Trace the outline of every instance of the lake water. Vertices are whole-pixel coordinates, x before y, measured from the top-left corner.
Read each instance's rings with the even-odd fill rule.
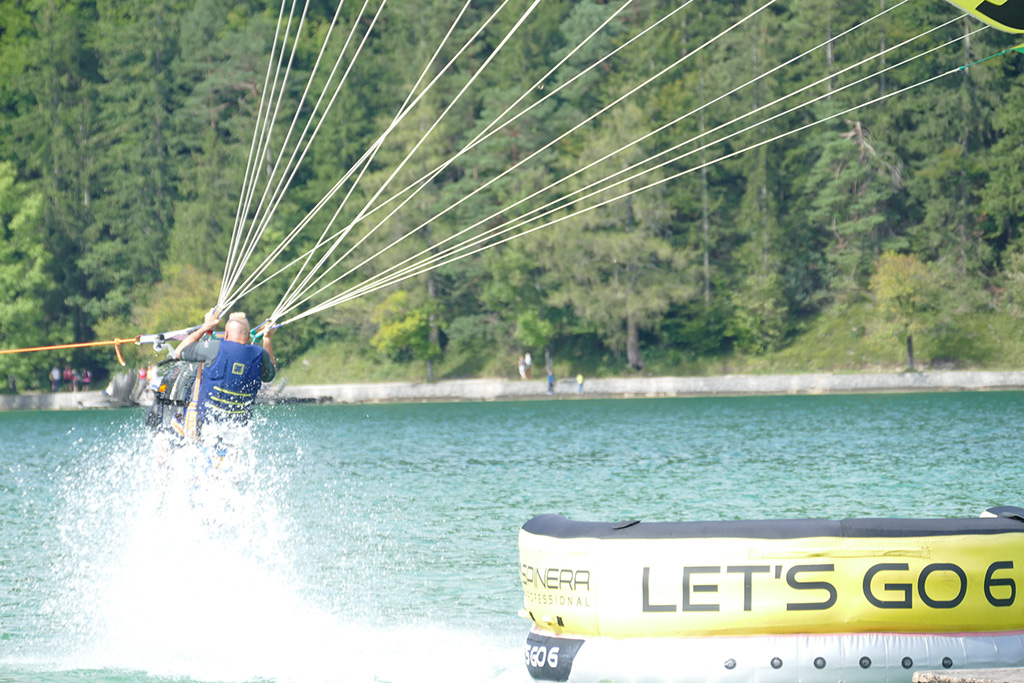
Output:
[[[245,452],[214,470],[180,452],[164,463],[141,429],[141,412],[0,413],[0,681],[96,682],[147,681],[342,681],[350,683],[529,682],[521,657],[529,623],[516,615],[522,599],[517,570],[517,530],[532,515],[553,512],[588,520],[643,519],[649,521],[865,516],[972,517],[991,505],[1024,503],[1018,459],[1024,392],[854,396],[535,401],[506,403],[355,406],[281,406],[264,409]]]

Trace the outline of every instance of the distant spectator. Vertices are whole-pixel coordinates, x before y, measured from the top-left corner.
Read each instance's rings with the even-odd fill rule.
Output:
[[[51,392],[57,392],[60,388],[61,376],[61,372],[59,368],[55,365],[52,369],[50,373],[51,387]]]
[[[83,390],[88,391],[90,387],[92,379],[92,373],[90,369],[87,368],[82,371]]]
[[[137,372],[137,377],[130,394],[130,400],[133,402],[138,402],[148,387],[147,380],[148,368],[144,367],[140,367]]]
[[[583,384],[585,379],[581,373],[576,376],[577,384],[577,390],[579,394],[583,394],[584,392]]]
[[[530,379],[531,375],[532,359],[531,353],[527,352],[524,357],[525,373],[525,379]]]
[[[518,359],[518,369],[521,380],[526,380],[526,368],[524,356],[520,355]]]
[[[63,383],[65,390],[71,391],[72,387],[72,371],[69,365],[65,365],[63,372]]]
[[[549,367],[547,370],[547,385],[548,383],[547,394],[549,395],[553,395],[554,385],[554,380],[553,369]]]

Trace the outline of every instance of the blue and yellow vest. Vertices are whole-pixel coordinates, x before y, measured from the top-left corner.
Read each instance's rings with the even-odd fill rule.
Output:
[[[184,431],[187,436],[194,437],[204,424],[212,420],[246,423],[251,417],[256,396],[261,386],[262,360],[263,350],[257,346],[222,340],[215,361],[203,365],[196,380],[191,401],[186,411]]]

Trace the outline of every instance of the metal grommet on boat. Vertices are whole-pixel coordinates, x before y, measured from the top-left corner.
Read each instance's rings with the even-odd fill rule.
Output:
[[[866,669],[870,667],[872,663],[870,658],[866,656],[859,659],[859,664],[861,668]]]
[[[777,657],[771,659],[770,665],[774,669],[779,669],[782,667],[783,663],[781,659]]]
[[[908,669],[913,666],[913,662],[912,658],[908,657],[904,657],[901,662],[901,664],[904,669]]]
[[[730,658],[731,659],[726,660],[724,664],[724,666],[727,670],[731,670],[735,668],[736,666],[736,662],[735,660]]]
[[[813,660],[813,664],[816,669],[824,669],[826,666],[826,660],[822,657],[817,657]]]
[[[942,660],[942,666],[945,668],[950,668],[953,666],[953,662],[951,658],[949,657],[944,657]]]

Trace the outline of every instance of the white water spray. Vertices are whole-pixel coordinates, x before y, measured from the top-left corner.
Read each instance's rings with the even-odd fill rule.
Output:
[[[256,449],[263,426],[255,427],[255,438],[221,461],[193,447],[171,449],[136,432],[91,448],[62,483],[63,509],[59,523],[64,549],[55,566],[56,596],[49,602],[55,645],[26,666],[50,672],[93,670],[112,672],[143,672],[150,677],[207,681],[388,682],[525,680],[519,652],[502,638],[459,631],[427,621],[405,624],[372,623],[373,604],[352,612],[344,608],[359,599],[373,600],[363,577],[354,577],[359,587],[342,586],[349,595],[326,594],[339,586],[338,576],[309,576],[299,556],[308,546],[301,524],[291,517],[285,496],[292,467],[278,466],[279,456]],[[318,515],[345,515],[345,510],[325,508]],[[387,575],[374,590],[388,590]],[[352,564],[339,556],[338,567]]]

